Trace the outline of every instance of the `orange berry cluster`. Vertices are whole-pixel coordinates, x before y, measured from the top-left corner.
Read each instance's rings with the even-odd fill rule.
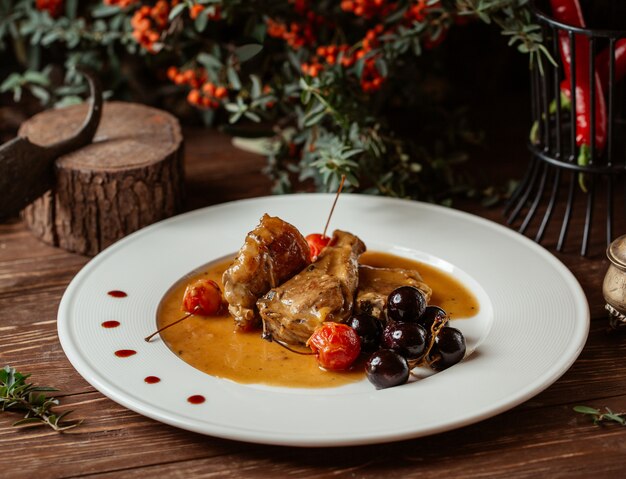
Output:
[[[194,20],[199,17],[201,13],[207,10],[206,14],[210,20],[216,20],[214,21],[220,20],[221,16],[221,11],[219,5],[212,8],[208,9],[203,5],[198,4],[194,4],[190,9],[189,14],[190,18]]]
[[[321,71],[324,67],[324,63],[331,65],[340,64],[344,67],[347,68],[353,65],[356,60],[356,56],[350,54],[348,44],[343,44],[341,45],[325,45],[319,46],[316,50],[316,55],[312,57],[310,61],[301,64],[301,69],[304,74],[314,77],[318,76]]]
[[[103,4],[111,6],[116,6],[122,9],[126,8],[138,2],[138,0],[103,0]]]
[[[51,17],[55,18],[61,14],[63,9],[63,0],[36,0],[35,4],[37,9],[41,11],[47,11]]]
[[[369,19],[375,16],[383,17],[391,13],[397,6],[395,3],[387,2],[387,0],[342,0],[340,5],[343,11],[352,12],[354,15],[363,17]]]
[[[182,72],[172,65],[167,72],[167,77],[177,85],[187,85],[192,87],[187,96],[187,100],[191,105],[202,108],[211,109],[217,109],[220,105],[219,100],[225,100],[228,96],[228,90],[223,86],[217,86],[207,80],[206,72],[202,69],[188,69]]]
[[[351,53],[348,44],[336,45],[325,45],[319,46],[316,50],[316,55],[312,57],[310,61],[301,64],[301,69],[304,74],[314,77],[318,76],[323,69],[325,65],[332,65],[339,64],[346,69],[353,66],[356,61],[364,57],[373,49],[380,45],[379,36],[384,33],[384,26],[379,24],[367,31],[365,36],[361,43],[361,48]],[[380,73],[375,65],[376,59],[376,55],[365,60],[363,69],[360,80],[361,87],[364,92],[369,93],[379,90],[384,82],[384,78]]]
[[[414,5],[409,6],[404,15],[404,18],[411,21],[423,22],[426,18],[426,15],[428,11],[428,0],[418,0]]]
[[[364,92],[369,93],[379,90],[384,81],[384,77],[379,72],[375,64],[376,60],[375,55],[366,59],[360,80],[361,87]],[[373,49],[380,45],[380,41],[378,37],[384,33],[384,26],[379,24],[367,31],[362,43],[362,48],[356,52],[356,57],[359,59],[363,57]]]
[[[193,88],[200,88],[207,80],[206,70],[202,69],[189,69],[182,71],[174,66],[170,66],[167,71],[167,76],[171,81],[177,85],[187,85]]]
[[[168,24],[168,18],[171,8],[178,3],[178,0],[174,0],[170,2],[163,0],[158,0],[153,7],[145,5],[138,9],[133,16],[131,20],[131,25],[133,28],[133,38],[150,53],[156,53],[155,45],[158,41],[162,33],[166,28]]]
[[[362,90],[367,93],[371,93],[376,91],[380,89],[384,81],[384,79],[376,67],[374,58],[369,58],[371,59],[366,60],[364,66],[360,81],[361,87]]]
[[[302,22],[291,21],[289,25],[269,18],[267,20],[267,34],[272,37],[276,38],[280,38],[286,41],[292,48],[296,50],[304,46],[312,46],[316,41],[315,31],[324,22],[324,18],[309,10],[305,15],[305,20]]]

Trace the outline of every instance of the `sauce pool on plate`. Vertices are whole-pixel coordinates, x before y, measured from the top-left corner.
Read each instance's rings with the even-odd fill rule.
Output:
[[[246,332],[235,332],[233,319],[226,313],[219,316],[204,317],[194,316],[160,333],[167,346],[180,358],[194,367],[208,374],[246,384],[253,383],[280,386],[309,388],[334,387],[361,380],[364,376],[363,363],[358,360],[352,370],[339,372],[321,370],[314,356],[304,356],[292,353],[276,344],[263,340],[260,331]],[[478,302],[472,293],[451,275],[429,265],[393,255],[379,252],[365,252],[360,259],[360,263],[371,266],[413,269],[419,271],[425,282],[434,290],[430,303],[442,307],[454,319],[468,318],[476,314],[479,308]],[[222,288],[221,276],[232,262],[231,258],[211,263],[201,268],[195,273],[179,281],[166,293],[159,306],[157,314],[157,327],[161,328],[185,315],[181,308],[183,293],[188,283],[201,278],[212,279]]]

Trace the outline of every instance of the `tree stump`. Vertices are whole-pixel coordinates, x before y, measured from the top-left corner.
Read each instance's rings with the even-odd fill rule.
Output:
[[[92,144],[57,159],[55,165],[56,186],[23,210],[22,217],[33,233],[45,242],[73,252],[89,255],[94,255],[121,238],[145,226],[173,215],[181,210],[183,197],[183,144],[180,126],[176,118],[165,112],[139,104],[118,102],[104,103],[101,121]],[[48,110],[33,117],[21,125],[19,135],[28,137],[32,142],[45,146],[70,136],[80,127],[88,111],[88,105],[84,104],[58,110]]]

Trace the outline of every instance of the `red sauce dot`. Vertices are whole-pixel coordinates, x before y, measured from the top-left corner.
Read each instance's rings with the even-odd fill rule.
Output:
[[[201,395],[191,395],[187,400],[189,403],[194,404],[200,404],[205,402],[205,397]]]
[[[115,351],[115,353],[114,354],[119,357],[123,357],[123,358],[131,356],[137,353],[136,352],[135,350],[131,350],[123,349],[121,350]]]
[[[149,376],[145,378],[144,381],[149,384],[154,384],[159,382],[162,380],[158,377],[154,376]]]
[[[128,296],[126,292],[118,290],[113,290],[106,293],[110,296],[117,298],[122,298]]]
[[[102,327],[107,328],[115,328],[119,326],[120,326],[120,322],[113,320],[109,320],[111,321],[106,321],[102,323],[101,322]]]

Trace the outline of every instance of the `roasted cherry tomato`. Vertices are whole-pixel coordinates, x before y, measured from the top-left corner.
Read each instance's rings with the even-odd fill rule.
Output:
[[[317,354],[317,359],[320,366],[330,370],[343,370],[349,368],[358,357],[361,349],[359,336],[352,328],[344,324],[332,322],[325,322],[315,330],[307,342],[312,351]]]
[[[202,278],[187,286],[183,298],[183,308],[186,312],[201,315],[215,315],[220,311],[222,304],[222,296],[218,285],[212,280]]]
[[[310,253],[311,261],[315,261],[315,260],[326,246],[330,243],[331,239],[330,237],[319,234],[309,234],[306,238],[310,249]]]

